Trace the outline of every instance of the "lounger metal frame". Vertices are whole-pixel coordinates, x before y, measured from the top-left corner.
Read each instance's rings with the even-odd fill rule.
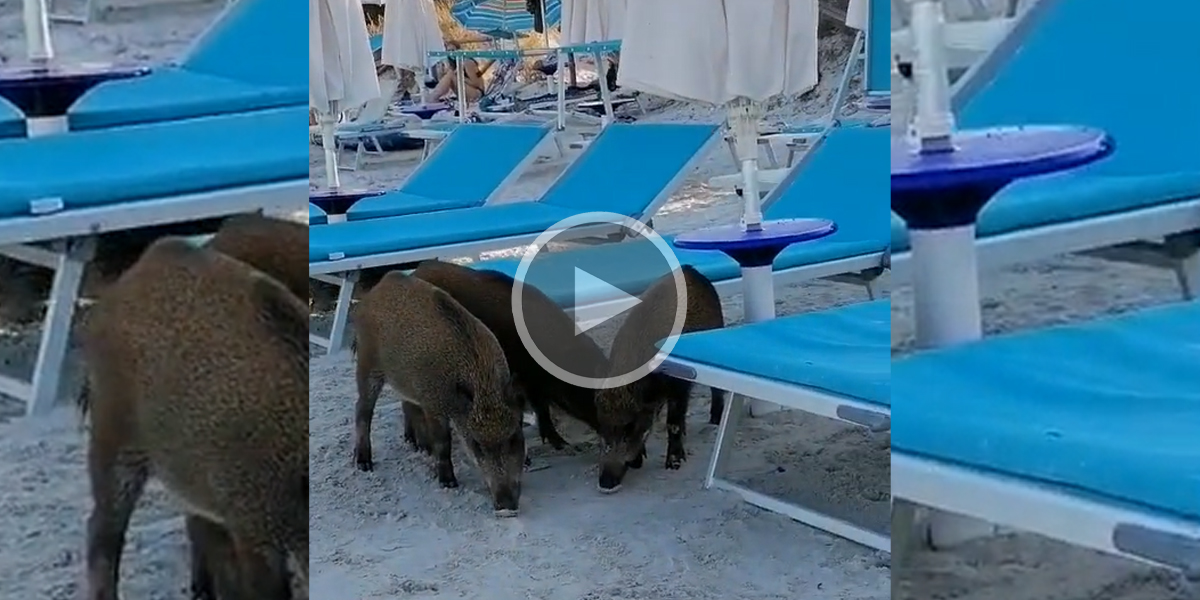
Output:
[[[1200,198],[1126,212],[1028,229],[977,240],[980,271],[1067,253],[1076,253],[1150,266],[1166,267],[1174,271],[1185,299],[1200,297]],[[911,251],[894,254],[891,260],[893,275],[899,281],[908,280]],[[1148,241],[1163,238],[1162,242]]]
[[[890,409],[871,403],[786,384],[752,375],[669,356],[658,369],[665,374],[730,392],[730,397],[724,408],[713,451],[706,473],[704,487],[722,489],[739,494],[745,501],[770,511],[781,514],[800,522],[881,551],[891,552],[891,541],[889,536],[819,512],[760,493],[721,477],[727,463],[737,428],[745,413],[744,404],[747,397],[766,400],[786,407],[864,427],[878,433],[890,430]]]
[[[81,285],[86,266],[92,260],[97,236],[104,233],[204,220],[269,209],[300,208],[298,200],[309,186],[305,178],[267,184],[63,211],[49,215],[0,219],[0,253],[13,259],[54,270],[54,277],[42,325],[38,354],[30,381],[0,374],[0,394],[13,397],[25,402],[27,415],[44,414],[52,409],[57,398],[75,310],[80,297]]]
[[[550,229],[524,234],[449,245],[414,249],[345,259],[310,262],[309,271],[311,278],[336,286],[339,290],[331,331],[327,338],[310,332],[310,343],[325,349],[328,356],[343,351],[350,308],[358,273],[369,268],[403,264],[438,258],[469,257],[478,260],[480,253],[531,245],[545,232],[554,231],[556,243],[589,238],[602,238],[614,242],[623,240],[623,228],[612,224],[597,224],[590,226],[569,228],[564,230]],[[656,214],[710,150],[719,138],[719,134],[715,132],[657,194],[650,204],[635,218],[644,223]],[[570,164],[550,186],[551,191],[564,178],[580,167],[578,158]]]
[[[892,496],[951,513],[973,517],[994,524],[1026,530],[1075,545],[1193,574],[1200,574],[1200,522],[1121,505],[1101,502],[1028,480],[973,469],[915,456],[893,449],[891,457]]]

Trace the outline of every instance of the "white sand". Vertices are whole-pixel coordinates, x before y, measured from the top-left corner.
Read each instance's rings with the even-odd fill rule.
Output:
[[[510,597],[599,600],[613,598],[828,598],[873,600],[890,597],[886,556],[752,508],[720,492],[698,490],[712,440],[705,394],[696,394],[687,445],[692,459],[679,472],[662,469],[662,436],[652,439],[647,467],[631,475],[623,492],[611,497],[595,493],[594,443],[576,427],[563,432],[578,448],[574,454],[532,446],[537,465],[549,467],[529,474],[522,517],[501,522],[490,515],[478,476],[465,462],[459,471],[464,487],[452,492],[439,491],[424,462],[413,459],[399,441],[399,415],[393,402],[381,402],[375,437],[380,466],[371,475],[355,472],[349,456],[354,392],[348,359],[314,365],[312,380],[313,561],[315,598]],[[0,598],[76,599],[82,575],[83,524],[90,506],[81,432],[73,412],[67,408],[47,418],[13,420],[0,426]],[[898,580],[897,598],[983,600],[1021,598],[1045,600],[1170,598],[1168,580],[1150,570],[1020,535],[921,560]],[[886,522],[887,484],[886,439],[874,439],[856,430],[795,413],[748,421],[731,466],[736,476],[763,490],[823,506],[870,526]],[[1166,273],[1075,258],[1046,260],[987,275],[986,319],[991,331],[1030,327],[1171,300],[1177,292]],[[214,14],[212,6],[149,12],[137,20],[94,24],[85,29],[55,24],[54,38],[63,59],[154,61],[175,57]],[[131,527],[124,563],[124,590],[129,598],[179,598],[188,574],[180,514],[153,483]],[[737,201],[698,182],[734,169],[723,148],[713,154],[655,221],[663,231],[678,231],[710,222],[732,222],[738,215]],[[821,282],[779,290],[781,314],[818,310],[864,299],[858,288]],[[392,157],[345,177],[349,184],[394,187],[415,164],[411,158]],[[0,0],[0,55],[10,64],[23,56],[18,1]],[[36,331],[0,336],[0,361],[5,371],[27,371],[33,358]],[[505,195],[525,198],[545,188],[563,165],[561,160],[535,166]],[[651,118],[719,120],[718,111],[668,104]],[[789,102],[774,109],[773,116],[823,115],[827,106]],[[728,298],[727,322],[741,321],[740,301]],[[906,289],[895,294],[900,315],[912,308]],[[314,181],[321,177],[320,153],[313,151]],[[14,405],[8,402],[0,413],[11,416]]]

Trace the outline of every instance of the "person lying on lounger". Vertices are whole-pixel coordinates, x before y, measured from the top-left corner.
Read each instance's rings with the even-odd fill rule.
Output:
[[[438,81],[431,91],[426,95],[426,102],[436,102],[448,99],[451,94],[458,96],[457,59],[448,56],[438,70]],[[485,85],[480,67],[474,59],[466,58],[461,61],[465,79],[465,97],[468,102],[476,102],[483,96]],[[449,42],[445,45],[448,51],[455,51],[460,49],[459,43]]]

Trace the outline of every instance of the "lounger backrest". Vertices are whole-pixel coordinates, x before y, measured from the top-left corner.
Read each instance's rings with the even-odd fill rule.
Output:
[[[879,240],[885,243],[890,237],[890,211],[890,175],[878,168],[890,153],[890,127],[885,127],[834,128],[824,139],[819,147],[811,151],[805,163],[795,167],[792,173],[765,202],[769,205],[764,215],[769,219],[802,218],[824,218],[833,220],[840,228],[830,240]]]
[[[551,130],[544,125],[512,124],[461,124],[439,145],[437,149],[399,188],[402,192],[436,200],[454,200],[490,198],[521,172],[526,164],[534,158],[534,152]]]
[[[690,124],[635,124],[615,123],[605,127],[541,198],[543,203],[575,210],[611,212],[639,219],[654,214],[662,206],[716,136],[718,126]]]
[[[865,74],[864,88],[867,94],[890,94],[891,74],[891,51],[890,24],[891,14],[889,0],[872,0],[868,6],[869,13],[868,28],[866,32],[866,54],[864,70]]]
[[[302,33],[307,31],[307,11],[298,11],[295,0],[237,0],[222,12],[212,26],[199,37],[182,64],[189,70],[255,84],[293,88],[308,86],[306,35]]]
[[[370,125],[378,123],[386,117],[399,85],[398,79],[392,77],[379,77],[380,96],[365,103],[354,118],[353,123],[360,126]]]
[[[310,225],[324,224],[328,221],[326,212],[319,207],[310,203],[308,211],[309,221]]]
[[[1195,25],[1200,22],[1200,1],[1170,0],[1152,5],[1126,0],[1044,0],[1030,7],[1007,40],[966,76],[971,79],[955,100],[962,108],[958,118],[962,127],[1026,124],[1076,124],[1102,128],[1114,136],[1118,147],[1113,156],[1086,168],[1087,172],[1113,174],[1192,172],[1200,170],[1200,153],[1194,149],[1200,134],[1200,118],[1196,111],[1200,80],[1195,76],[1200,44]]]

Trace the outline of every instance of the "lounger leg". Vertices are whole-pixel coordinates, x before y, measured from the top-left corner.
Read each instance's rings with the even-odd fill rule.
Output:
[[[920,538],[916,523],[917,506],[903,500],[893,498],[892,505],[892,522],[891,535],[892,543],[891,552],[893,569],[905,565],[907,560],[911,557],[912,552],[917,549]]]
[[[358,277],[358,272],[352,272],[344,275],[339,286],[339,292],[329,339],[328,355],[333,355],[342,351],[345,347],[344,343],[348,322],[348,318],[354,291]]]
[[[769,164],[771,168],[776,169],[780,167],[778,160],[773,147],[769,140],[761,139],[760,144],[764,149]]]
[[[705,478],[704,488],[708,489],[713,486],[714,482],[724,470],[736,433],[737,428],[745,411],[745,397],[740,394],[730,394],[729,400],[725,406],[720,425],[718,429],[713,451]]]
[[[74,313],[86,264],[91,260],[94,249],[94,240],[90,238],[61,242],[49,300],[44,321],[40,345],[31,383],[31,395],[28,401],[27,414],[32,415],[44,414],[52,410],[58,395],[62,372],[65,361]]]

